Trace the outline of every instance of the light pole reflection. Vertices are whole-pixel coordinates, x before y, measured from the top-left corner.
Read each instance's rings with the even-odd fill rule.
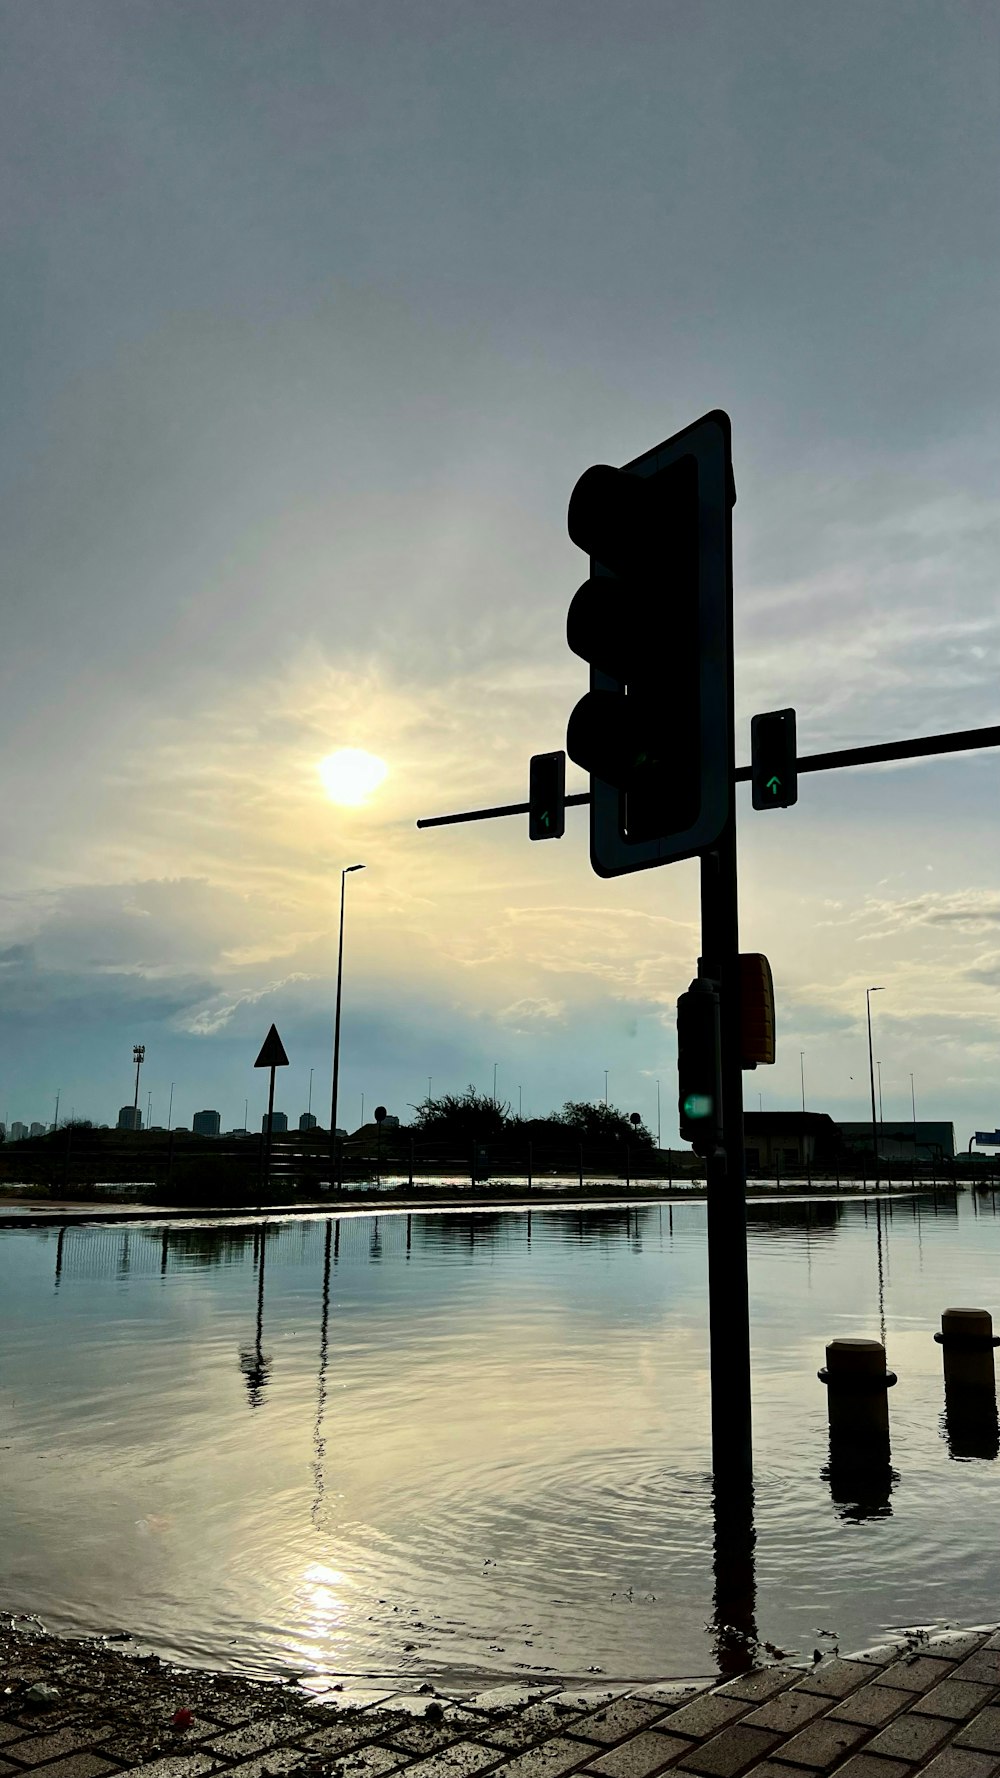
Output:
[[[265,1355],[262,1350],[262,1332],[266,1238],[266,1227],[262,1226],[255,1234],[255,1258],[259,1252],[256,1333],[254,1349],[240,1348],[240,1367],[246,1381],[250,1406],[254,1408],[262,1404],[264,1388],[268,1382],[273,1361],[271,1355]]]
[[[713,1561],[714,1581],[712,1627],[716,1659],[721,1673],[730,1679],[754,1667],[757,1647],[755,1560],[754,1491],[752,1481],[738,1474],[726,1477],[716,1472],[713,1478]]]
[[[331,1268],[332,1222],[328,1219],[326,1224],[321,1319],[320,1359],[317,1413],[313,1439],[314,1453],[313,1472],[316,1490],[311,1515],[313,1525],[318,1529],[325,1486],[323,1463],[325,1452],[325,1440],[322,1433],[322,1422],[326,1399],[326,1372],[328,1357],[328,1324]]]

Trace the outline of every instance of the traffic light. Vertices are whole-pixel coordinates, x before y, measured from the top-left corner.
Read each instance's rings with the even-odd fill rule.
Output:
[[[681,1138],[691,1143],[696,1153],[703,1156],[722,1143],[722,1120],[720,1006],[718,987],[712,982],[698,977],[677,1001],[679,1120]]]
[[[757,715],[751,719],[751,765],[752,805],[754,809],[791,806],[797,802],[797,755],[795,710],[790,708]]]
[[[559,751],[531,757],[529,769],[529,839],[533,841],[563,837],[565,829],[565,752]]]
[[[598,875],[613,876],[695,855],[716,842],[729,818],[732,752],[731,507],[734,499],[729,418],[718,409],[624,467],[593,466],[578,480],[569,504],[568,525],[571,540],[590,555],[590,576],[578,590],[568,611],[567,636],[570,647],[591,665],[590,690],[572,711],[567,732],[567,754],[590,774],[591,861]]]

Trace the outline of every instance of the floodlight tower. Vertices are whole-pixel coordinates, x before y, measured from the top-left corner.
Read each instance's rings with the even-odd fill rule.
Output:
[[[140,1071],[145,1055],[145,1045],[133,1045],[133,1059],[136,1069],[136,1082],[135,1087],[134,1110],[138,1110],[139,1080]]]

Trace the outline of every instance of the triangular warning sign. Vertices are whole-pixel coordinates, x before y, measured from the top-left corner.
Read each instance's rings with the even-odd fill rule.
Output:
[[[289,1065],[289,1060],[275,1026],[273,1022],[254,1065],[258,1068],[264,1067],[271,1068]]]

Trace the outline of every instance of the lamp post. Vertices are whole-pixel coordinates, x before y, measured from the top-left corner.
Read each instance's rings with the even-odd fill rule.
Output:
[[[608,1103],[608,1077],[609,1071],[604,1069],[605,1083],[605,1099],[604,1101],[606,1108]]]
[[[801,1093],[802,1112],[805,1113],[806,1107],[805,1102],[804,1079],[804,1051],[800,1051],[800,1071]]]
[[[332,1086],[331,1121],[331,1156],[335,1153],[337,1118],[339,1077],[339,1060],[342,992],[344,919],[346,874],[366,868],[362,863],[342,869],[339,935],[338,966],[336,996]]]
[[[661,1112],[660,1089],[660,1080],[656,1079],[657,1097],[657,1148],[661,1148]]]
[[[916,1160],[917,1144],[916,1114],[915,1109],[914,1077],[912,1071],[910,1072],[911,1090],[911,1102],[913,1133],[913,1143],[914,1161]]]
[[[879,1124],[883,1123],[882,1091],[881,1086],[881,1064],[880,1060],[876,1059],[876,1067],[878,1079],[878,1106]]]
[[[867,1013],[871,1100],[871,1115],[876,1182],[878,1184],[878,1138],[876,1116],[874,1065],[873,1057],[870,1002],[871,992],[885,991],[883,986],[871,986],[866,989],[866,1003]]]
[[[140,1071],[145,1055],[145,1045],[133,1045],[133,1059],[136,1069],[136,1078],[134,1104],[134,1110],[138,1113],[139,1077]]]

